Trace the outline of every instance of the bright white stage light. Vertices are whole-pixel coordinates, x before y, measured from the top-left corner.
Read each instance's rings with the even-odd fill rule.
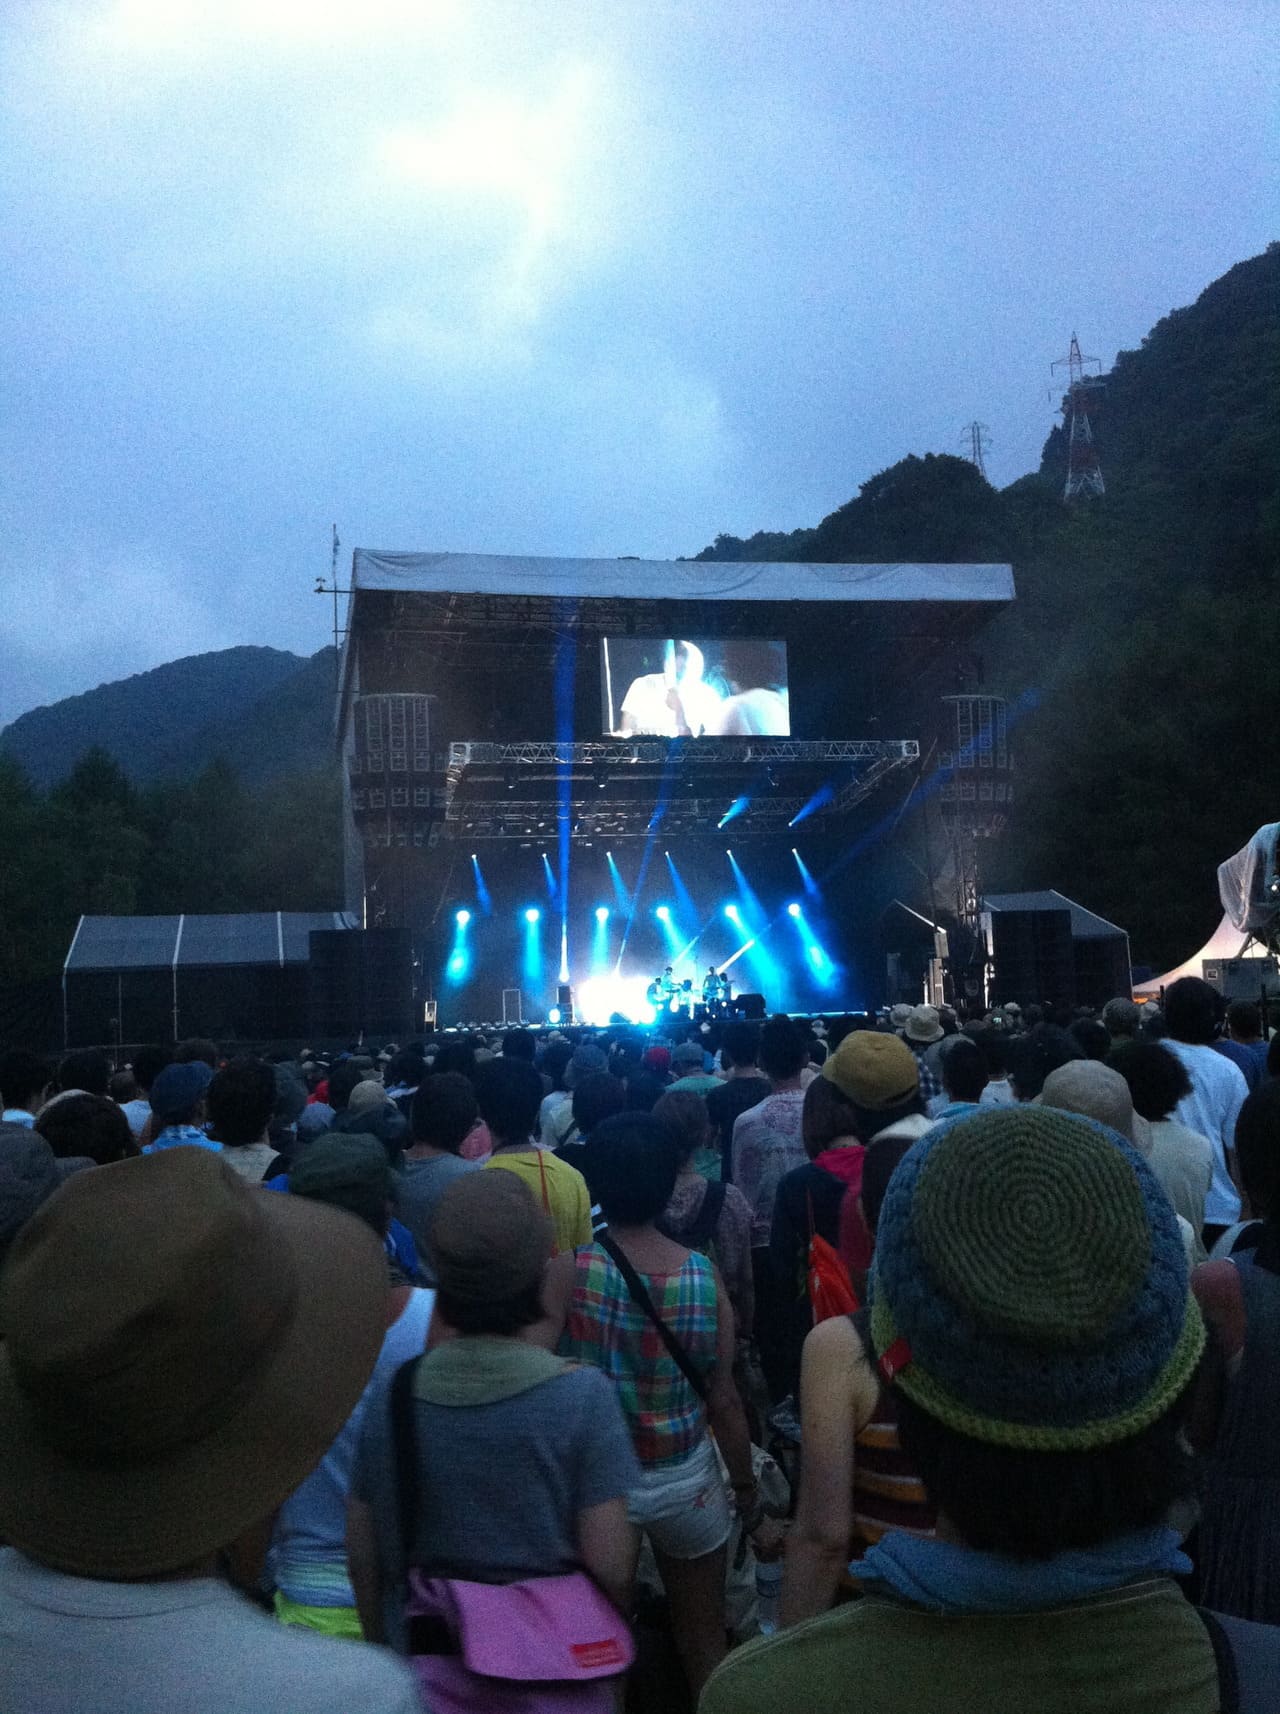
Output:
[[[531,907],[525,911],[524,918],[527,924],[536,924],[540,919],[541,912],[536,908]]]
[[[800,904],[796,902],[788,903],[787,910],[787,914],[793,918],[799,918],[802,913]]]
[[[595,912],[595,918],[598,923],[603,923],[608,920],[609,913],[608,908],[604,906],[598,906]]]
[[[658,920],[665,923],[670,920],[670,911],[667,906],[663,905],[657,908],[655,913]]]
[[[471,913],[466,909],[461,909],[456,912],[455,920],[458,927],[464,927],[471,921]]]

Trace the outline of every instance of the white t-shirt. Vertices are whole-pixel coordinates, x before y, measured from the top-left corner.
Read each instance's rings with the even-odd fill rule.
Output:
[[[1205,1223],[1228,1225],[1239,1219],[1241,1202],[1227,1169],[1224,1151],[1233,1150],[1236,1119],[1249,1091],[1245,1078],[1238,1066],[1208,1045],[1190,1044],[1166,1038],[1161,1042],[1183,1062],[1193,1083],[1192,1093],[1180,1102],[1172,1115],[1181,1124],[1209,1139],[1214,1152],[1213,1174],[1204,1212]]]
[[[632,681],[622,704],[621,714],[631,718],[636,733],[674,738],[678,734],[677,712],[667,705],[669,687],[664,673],[640,675]],[[688,727],[695,737],[712,728],[722,704],[717,693],[699,679],[686,678],[677,686]]]
[[[12,1549],[1,1549],[0,1566],[0,1709],[55,1714],[145,1714],[152,1710],[179,1710],[186,1714],[418,1714],[423,1708],[410,1672],[385,1650],[283,1626],[215,1578],[132,1583],[80,1579],[40,1566]]]
[[[790,732],[788,695],[762,686],[728,696],[720,703],[713,723],[707,723],[707,735],[756,735],[787,736]]]

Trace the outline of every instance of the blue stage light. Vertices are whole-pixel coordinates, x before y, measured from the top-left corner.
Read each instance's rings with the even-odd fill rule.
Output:
[[[725,916],[730,920],[736,922],[740,921],[740,913],[737,906],[733,904],[725,905],[724,912]]]
[[[449,973],[454,976],[461,976],[466,970],[466,956],[460,952],[453,954],[449,961]]]
[[[458,927],[464,927],[471,921],[471,913],[466,909],[461,909],[456,912],[455,920]]]
[[[608,908],[602,905],[596,908],[595,915],[595,920],[599,923],[603,923],[608,920],[609,912]]]
[[[787,909],[787,914],[793,918],[799,918],[802,913],[802,908],[798,902],[793,902],[788,904]]]
[[[657,908],[655,913],[658,920],[664,923],[669,922],[670,918],[670,910],[666,905],[662,905]]]
[[[562,1014],[560,1008],[556,1007],[552,1007],[548,1013],[548,1022],[553,1025],[559,1025],[562,1020]]]
[[[524,914],[524,919],[527,924],[535,924],[540,920],[541,912],[536,908],[527,908]]]

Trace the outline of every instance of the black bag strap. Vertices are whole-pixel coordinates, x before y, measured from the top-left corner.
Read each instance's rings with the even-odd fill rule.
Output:
[[[1241,1705],[1238,1668],[1232,1641],[1216,1615],[1202,1607],[1197,1607],[1196,1611],[1208,1634],[1213,1650],[1217,1667],[1219,1684],[1219,1714],[1238,1714]]]
[[[622,1275],[632,1300],[657,1330],[669,1354],[704,1405],[708,1398],[708,1389],[704,1378],[694,1367],[688,1355],[653,1303],[646,1288],[630,1262],[606,1230],[597,1234],[596,1240],[609,1256]]]
[[[700,1248],[712,1241],[726,1198],[726,1187],[722,1182],[708,1181],[707,1188],[693,1225],[685,1233],[686,1240],[695,1248]]]
[[[412,1560],[413,1543],[418,1514],[420,1497],[413,1414],[414,1410],[413,1386],[420,1357],[414,1356],[399,1367],[393,1379],[389,1395],[389,1408],[393,1458],[394,1494],[403,1569],[408,1570]]]

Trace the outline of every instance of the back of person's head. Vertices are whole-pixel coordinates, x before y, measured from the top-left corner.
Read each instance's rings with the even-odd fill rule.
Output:
[[[1025,1034],[1014,1039],[1009,1046],[1009,1079],[1018,1102],[1029,1102],[1040,1093],[1046,1077],[1059,1066],[1084,1057],[1078,1044],[1068,1032],[1053,1025],[1038,1024]]]
[[[532,1031],[525,1029],[509,1029],[502,1035],[501,1052],[503,1058],[534,1064],[536,1052],[536,1039]]]
[[[870,1030],[855,1030],[846,1035],[823,1065],[821,1077],[834,1085],[851,1105],[854,1132],[865,1145],[893,1124],[923,1110],[919,1089],[919,1063],[914,1053],[897,1034]]]
[[[1082,1058],[1057,1068],[1046,1077],[1039,1099],[1043,1106],[1090,1118],[1114,1131],[1129,1141],[1135,1141],[1135,1110],[1128,1085],[1119,1071],[1100,1061]]]
[[[666,1080],[646,1071],[641,1071],[632,1074],[626,1081],[626,1111],[650,1113],[666,1088]]]
[[[1110,1032],[1104,1024],[1092,1018],[1081,1018],[1074,1021],[1068,1030],[1086,1059],[1101,1061],[1106,1059],[1111,1047]]]
[[[57,1080],[59,1090],[80,1090],[88,1093],[105,1096],[108,1090],[112,1069],[106,1054],[97,1048],[72,1051],[64,1056],[58,1065]]]
[[[502,1057],[489,1062],[479,1068],[476,1077],[476,1091],[481,1114],[496,1143],[528,1142],[537,1122],[543,1094],[541,1078],[530,1060],[519,1056],[509,1057],[504,1053]]]
[[[757,1067],[759,1058],[760,1042],[760,1029],[758,1025],[746,1020],[736,1020],[728,1025],[722,1033],[720,1047],[722,1065],[727,1069]]]
[[[699,1074],[703,1069],[704,1061],[703,1051],[700,1045],[694,1042],[683,1042],[676,1046],[672,1055],[672,1068],[678,1078],[683,1076]]]
[[[386,1235],[394,1194],[394,1178],[384,1145],[374,1135],[331,1132],[315,1140],[304,1150],[289,1172],[289,1193],[347,1211],[365,1223],[380,1236]]]
[[[608,1056],[601,1048],[591,1043],[582,1043],[576,1047],[565,1069],[563,1080],[565,1090],[572,1093],[585,1078],[607,1072],[608,1066]]]
[[[35,1129],[48,1143],[57,1159],[87,1158],[100,1166],[135,1157],[139,1151],[127,1119],[116,1102],[108,1097],[82,1093],[59,1097],[45,1107],[37,1118]]]
[[[574,1123],[584,1140],[605,1119],[625,1108],[627,1100],[627,1089],[620,1079],[602,1071],[584,1077],[575,1084],[572,1097],[572,1114]]]
[[[205,1115],[205,1097],[213,1074],[203,1060],[185,1062],[173,1062],[158,1073],[152,1083],[149,1099],[156,1124],[161,1127],[199,1123]]]
[[[423,1077],[412,1099],[411,1130],[413,1141],[456,1155],[479,1118],[479,1106],[474,1088],[467,1078],[455,1071]]]
[[[366,1080],[367,1070],[354,1059],[348,1059],[333,1067],[328,1080],[328,1103],[335,1112],[345,1111],[354,1088]]]
[[[145,1044],[138,1048],[132,1057],[131,1063],[135,1081],[142,1096],[146,1096],[155,1077],[173,1058],[171,1049],[157,1044]]]
[[[939,1126],[915,1145],[894,1170],[880,1212],[870,1289],[872,1345],[901,1362],[892,1375],[901,1441],[934,1504],[967,1546],[1020,1559],[1042,1559],[1158,1526],[1189,1489],[1189,1460],[1180,1440],[1180,1422],[1205,1343],[1176,1214],[1140,1153],[1098,1123],[1044,1106],[988,1109]]]
[[[1119,1042],[1111,1051],[1107,1063],[1123,1077],[1129,1089],[1135,1112],[1148,1121],[1155,1122],[1166,1120],[1182,1099],[1192,1093],[1192,1083],[1189,1073],[1177,1055],[1159,1042],[1129,1040]]]
[[[813,1078],[806,1091],[802,1111],[802,1139],[807,1153],[812,1160],[840,1139],[858,1136],[854,1105],[836,1084],[824,1076]]]
[[[1242,1184],[1254,1214],[1270,1222],[1280,1215],[1280,1081],[1268,1081],[1248,1095],[1242,1106],[1236,1122],[1235,1143]]]
[[[949,1039],[941,1061],[941,1074],[945,1090],[955,1101],[977,1103],[987,1082],[987,1065],[981,1050],[975,1042],[962,1034]]]
[[[540,1067],[541,1071],[552,1080],[553,1089],[561,1090],[565,1088],[565,1074],[573,1055],[573,1045],[566,1040],[556,1040],[548,1043],[541,1056]]]
[[[446,1038],[440,1043],[431,1066],[432,1073],[437,1075],[452,1072],[472,1078],[476,1070],[476,1047],[472,1041],[459,1038]]]
[[[26,1049],[9,1049],[0,1059],[0,1099],[6,1109],[30,1110],[45,1092],[51,1080],[50,1066],[42,1057]]]
[[[1008,1067],[1011,1039],[999,1029],[984,1025],[974,1031],[973,1039],[983,1057],[984,1065],[989,1079],[999,1080],[1004,1078]]]
[[[205,1095],[206,1107],[213,1137],[227,1146],[236,1147],[257,1143],[268,1130],[277,1098],[275,1068],[263,1060],[248,1056],[241,1056],[231,1060],[214,1073]]]
[[[1106,1003],[1101,1011],[1101,1021],[1113,1039],[1119,1037],[1136,1037],[1141,1019],[1141,1008],[1131,999],[1117,995]]]
[[[681,1163],[689,1161],[698,1149],[706,1145],[710,1135],[711,1125],[704,1097],[694,1090],[675,1090],[665,1091],[652,1110],[653,1118],[666,1125],[678,1139]]]
[[[121,1106],[138,1098],[138,1087],[132,1070],[126,1069],[114,1073],[109,1081],[108,1094],[111,1100]]]
[[[1231,1001],[1226,1010],[1226,1022],[1231,1035],[1235,1040],[1249,1042],[1257,1040],[1261,1034],[1261,1010],[1257,1003],[1251,1000],[1240,1000]]]
[[[622,1226],[637,1226],[653,1220],[667,1207],[681,1162],[681,1143],[673,1130],[653,1113],[624,1112],[601,1122],[586,1143],[585,1177],[608,1222]]]
[[[391,1088],[401,1087],[416,1088],[426,1072],[425,1063],[420,1048],[405,1048],[397,1051],[387,1065],[385,1076],[386,1085]]]
[[[807,1046],[805,1034],[793,1020],[783,1013],[770,1018],[762,1027],[760,1034],[759,1061],[761,1068],[774,1083],[792,1081],[799,1076],[807,1061]]]
[[[1221,998],[1209,983],[1194,977],[1183,977],[1173,983],[1165,992],[1163,1009],[1166,1031],[1175,1040],[1191,1045],[1210,1045],[1217,1037]]]
[[[447,1187],[436,1206],[428,1231],[428,1248],[437,1280],[437,1311],[450,1328],[463,1336],[514,1336],[543,1318],[541,1291],[543,1272],[553,1247],[554,1227],[527,1187],[513,1173],[494,1171],[460,1175]]]
[[[174,1051],[173,1058],[177,1063],[203,1062],[212,1070],[217,1068],[219,1054],[216,1043],[207,1038],[192,1037],[180,1042]]]

